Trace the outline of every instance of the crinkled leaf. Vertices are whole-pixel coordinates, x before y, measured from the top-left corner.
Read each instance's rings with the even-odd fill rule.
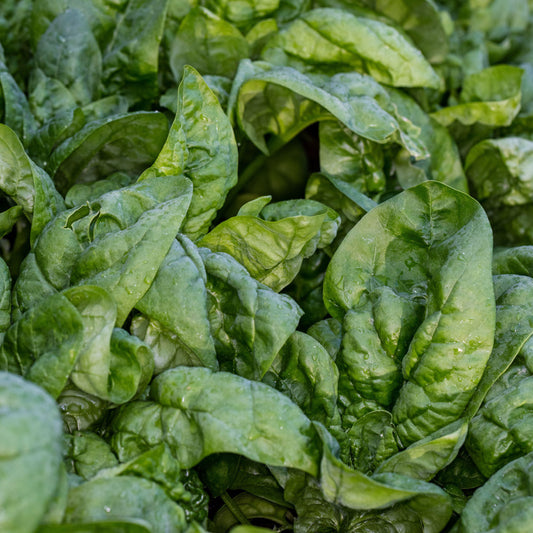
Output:
[[[7,330],[0,352],[0,368],[19,374],[41,386],[56,399],[65,386],[75,364],[82,342],[83,325],[81,315],[64,294],[54,294],[42,300],[28,311]]]
[[[288,296],[277,293],[253,279],[242,265],[227,254],[213,252],[202,247],[199,252],[205,266],[207,276],[208,310],[212,335],[215,341],[215,347],[221,368],[251,379],[261,379],[270,367],[276,355],[296,328],[302,312],[298,305]]]
[[[328,222],[335,227],[336,213],[315,201],[310,209],[300,208],[302,214],[298,213],[298,201],[292,201],[291,206],[295,216],[288,216],[280,218],[269,219],[268,212],[274,217],[275,213],[267,207],[262,211],[267,213],[267,220],[251,216],[237,216],[220,223],[200,241],[200,245],[207,247],[213,251],[226,253],[232,256],[243,265],[254,278],[278,292],[292,282],[300,269],[303,259],[313,254],[323,238],[327,246],[331,241],[321,232]],[[336,235],[336,226],[332,234]]]
[[[132,449],[129,441],[143,442],[143,446],[152,446],[164,441],[168,444],[184,469],[194,466],[203,458],[213,453],[228,452],[241,454],[253,460],[273,465],[293,467],[313,474],[317,474],[318,458],[317,437],[311,423],[294,403],[285,396],[267,385],[224,372],[213,373],[209,369],[181,367],[169,370],[158,376],[152,383],[150,396],[153,401],[132,403],[120,410],[113,423],[115,431],[112,442],[119,455]]]
[[[325,302],[332,316],[343,321],[344,336],[341,351],[337,359],[341,373],[363,397],[393,409],[393,415],[400,439],[404,445],[414,442],[459,418],[480,380],[491,350],[494,332],[494,306],[491,271],[491,232],[486,216],[480,206],[468,196],[437,182],[428,181],[398,195],[367,213],[344,240],[330,262],[324,285]]]
[[[335,456],[335,443],[320,424],[314,423],[323,441],[323,449],[320,467],[320,486],[325,499],[329,502],[353,509],[362,510],[373,510],[392,506],[401,502],[406,502],[409,507],[418,512],[424,525],[423,531],[440,532],[451,516],[451,502],[447,494],[435,485],[397,474],[381,474],[370,477],[348,467]]]
[[[193,182],[193,197],[182,232],[194,240],[206,233],[217,212],[222,206],[229,190],[236,184],[237,177],[238,154],[234,134],[228,119],[214,95],[197,71],[187,66],[178,90],[178,106],[175,118],[166,141],[153,165],[141,175],[140,180],[155,176],[184,174]]]
[[[76,430],[72,435],[68,435],[66,439],[66,461],[72,471],[86,480],[88,480],[93,477],[101,470],[105,468],[110,468],[117,465],[118,460],[111,450],[109,444],[96,434],[88,431],[81,432]]]
[[[264,382],[274,387],[287,396],[302,409],[309,418],[329,425],[338,421],[337,396],[338,371],[333,360],[325,349],[320,343],[308,335],[301,332],[294,332],[278,354],[271,368],[264,378]]]

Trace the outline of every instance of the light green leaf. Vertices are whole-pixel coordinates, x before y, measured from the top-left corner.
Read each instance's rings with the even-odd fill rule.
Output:
[[[371,75],[376,81],[394,86],[405,87],[425,87],[438,89],[441,83],[438,76],[420,52],[394,28],[376,20],[357,17],[343,10],[328,8],[310,10],[276,34],[262,51],[262,58],[274,64],[294,67],[304,72],[325,73],[329,74],[341,71],[356,71]]]
[[[440,123],[445,126],[451,126],[455,121],[467,127],[477,123],[493,127],[509,126],[520,110],[522,69],[507,65],[497,65],[467,76],[464,81],[458,104],[446,107],[435,112],[431,115]]]

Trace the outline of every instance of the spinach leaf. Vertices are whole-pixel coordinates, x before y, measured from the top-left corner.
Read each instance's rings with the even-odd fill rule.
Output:
[[[314,122],[336,118],[361,137],[380,143],[396,142],[405,145],[414,158],[426,158],[426,148],[410,136],[410,128],[391,106],[386,91],[371,77],[354,72],[340,73],[329,76],[317,75],[307,76],[288,66],[277,66],[264,62],[252,63],[246,60],[241,63],[234,82],[228,105],[230,117],[234,112],[239,125],[258,148],[266,154],[274,151],[287,142],[303,129]],[[286,108],[292,112],[280,114],[278,110]],[[265,139],[266,134],[271,134],[268,145]]]
[[[171,44],[169,55],[171,68],[175,80],[180,81],[184,66],[191,65],[203,75],[209,75],[233,77],[238,67],[240,60],[248,57],[249,49],[248,43],[245,38],[237,28],[210,11],[202,7],[194,7],[183,20],[176,35]]]
[[[216,252],[224,252],[234,257],[247,269],[254,278],[278,292],[291,283],[298,273],[304,259],[312,255],[318,247],[322,248],[330,244],[335,236],[338,218],[336,213],[319,202],[308,200],[295,200],[273,204],[262,209],[262,218],[255,216],[238,215],[219,224],[198,243]]]
[[[318,465],[316,434],[311,423],[294,403],[285,396],[266,385],[224,372],[214,373],[207,368],[182,367],[169,370],[159,375],[152,383],[150,395],[152,401],[131,403],[119,411],[113,423],[114,431],[112,444],[120,458],[127,457],[137,449],[147,448],[163,442],[167,443],[184,469],[194,466],[203,458],[213,453],[226,452],[240,453],[253,460],[275,465],[292,467],[316,474]]]
[[[484,486],[477,490],[467,504],[461,516],[459,528],[460,532],[467,533],[482,530],[492,533],[517,530],[526,530],[532,522],[531,507],[532,496],[530,476],[532,455],[531,453],[521,458],[514,460],[500,470],[489,479]]]
[[[342,376],[339,388],[353,389],[364,398],[377,401],[381,406],[391,408],[399,437],[403,445],[411,444],[459,418],[473,394],[482,375],[491,350],[494,332],[494,306],[491,272],[491,233],[486,216],[478,204],[466,195],[439,183],[429,181],[403,192],[369,212],[346,237],[330,262],[324,284],[325,302],[332,316],[343,321],[344,336],[337,362]]]
[[[148,101],[157,96],[158,88],[158,67],[159,45],[163,35],[168,0],[128,0],[125,11],[118,16],[110,42],[106,46],[102,61],[102,74],[106,95],[118,93],[125,95],[131,105],[141,101]]]
[[[231,126],[216,98],[200,75],[190,67],[186,67],[178,91],[177,112],[166,141],[153,165],[140,176],[140,180],[155,176],[177,175],[182,174],[191,179],[193,186],[193,197],[184,224],[183,232],[194,241],[206,233],[218,210],[222,207],[227,193],[236,183],[238,158],[236,142]]]
[[[162,488],[150,481],[131,476],[121,476],[107,479],[97,479],[86,482],[70,490],[64,520],[66,524],[81,524],[102,521],[115,520],[138,520],[153,533],[185,533],[187,527],[184,512],[179,506],[169,499]]]
[[[98,44],[84,15],[76,9],[69,9],[54,19],[40,39],[36,48],[35,63],[30,80],[30,104],[33,113],[40,123],[46,122],[58,112],[89,104],[99,97],[102,68],[102,58]]]
[[[53,399],[40,388],[11,373],[0,372],[0,426],[3,430],[0,445],[0,505],[3,510],[0,516],[0,528],[14,533],[30,533],[34,531],[45,514],[59,484],[62,449],[62,436],[61,421],[58,410]]]
[[[64,193],[75,183],[89,183],[118,171],[137,175],[153,162],[163,145],[168,129],[168,122],[162,113],[140,111],[127,114],[102,118],[89,122],[79,131],[60,144],[51,155],[48,164],[49,170],[59,191]]]
[[[309,71],[329,73],[343,71],[358,71],[370,75],[379,82],[395,86],[440,88],[440,79],[420,52],[393,28],[375,20],[360,18],[338,9],[324,8],[309,11],[280,31],[268,42],[262,53],[263,59],[275,64],[294,67],[305,72]]]

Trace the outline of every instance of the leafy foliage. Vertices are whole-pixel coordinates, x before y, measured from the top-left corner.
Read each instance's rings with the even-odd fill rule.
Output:
[[[533,447],[533,10],[532,1],[378,0],[4,0],[0,8],[0,530],[11,533],[204,533],[319,532],[455,533],[528,531],[533,528],[531,474]]]

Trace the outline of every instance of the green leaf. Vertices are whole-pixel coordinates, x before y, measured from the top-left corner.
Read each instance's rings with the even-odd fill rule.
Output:
[[[57,402],[62,415],[65,432],[72,433],[89,429],[99,421],[104,415],[109,407],[108,403],[94,396],[88,394],[78,389],[73,384],[68,384],[63,390],[57,399]]]
[[[70,490],[64,520],[66,524],[81,524],[93,522],[113,520],[117,521],[132,520],[139,520],[141,524],[148,528],[151,533],[185,533],[187,527],[183,509],[173,502],[157,484],[147,480],[131,476],[123,476],[107,479],[96,479],[82,484]]]
[[[76,184],[70,188],[65,197],[65,203],[68,208],[77,207],[89,202],[89,203],[94,201],[106,193],[131,185],[132,181],[131,177],[126,174],[121,172],[117,172],[104,179],[96,181],[90,184]]]
[[[87,243],[73,266],[70,280],[71,284],[100,286],[109,292],[117,304],[117,325],[121,325],[135,305],[148,290],[175,237],[181,226],[191,199],[191,182],[182,176],[167,176],[141,182],[124,189],[110,192],[91,204],[89,212],[81,219],[73,224],[73,229],[80,241]],[[79,213],[88,207],[81,207]],[[76,210],[71,216],[76,217]]]
[[[489,211],[501,205],[513,206],[531,203],[531,197],[533,193],[533,142],[519,137],[504,137],[504,138],[485,140],[476,145],[469,151],[466,161],[465,168],[475,196],[486,205]],[[489,168],[491,173],[486,173]]]
[[[391,413],[384,410],[376,410],[362,416],[347,430],[345,435],[339,436],[340,441],[345,440],[344,447],[341,452],[341,456],[346,464],[365,474],[371,474],[385,460],[398,451],[398,444],[396,443]]]
[[[62,438],[61,421],[57,407],[53,399],[40,388],[10,373],[0,372],[0,425],[2,436],[0,443],[0,506],[3,510],[0,516],[0,529],[14,533],[27,533],[34,531],[45,514],[59,484],[62,455]]]
[[[55,149],[48,162],[48,167],[60,192],[65,193],[74,183],[90,183],[119,171],[125,172],[134,176],[139,174],[154,161],[163,146],[168,130],[168,121],[162,113],[138,111],[133,113],[103,118],[89,123],[73,136],[68,138]]]
[[[373,9],[377,14],[385,17],[400,26],[407,34],[430,62],[439,63],[445,59],[448,50],[448,37],[437,5],[431,0],[397,0],[393,2],[386,0],[320,0],[315,4],[320,6],[341,8],[356,15],[361,8]]]
[[[332,121],[322,121],[319,126],[320,158],[320,169],[333,184],[342,191],[340,181],[351,184],[350,188],[368,195],[381,192],[385,186],[385,176],[383,171],[384,161],[383,147],[379,144],[371,141],[354,133],[340,122]]]
[[[96,285],[105,289],[110,293],[117,305],[117,325],[121,325],[131,310],[149,288],[181,225],[191,198],[191,183],[183,176],[167,176],[142,182],[104,195],[90,204],[64,212],[52,222],[40,236],[33,252],[28,255],[21,271],[15,290],[16,307],[21,311],[29,309],[39,298],[72,285]]]
[[[217,0],[207,0],[205,3],[206,7],[213,11],[219,16],[239,27],[245,26],[249,26],[256,22],[273,14],[280,7],[280,0],[245,0],[242,2],[233,2],[229,0],[215,1]]]
[[[276,355],[296,328],[302,312],[296,303],[288,296],[276,293],[251,277],[244,267],[227,254],[212,252],[202,247],[199,252],[205,267],[207,276],[208,310],[217,356],[222,370],[231,371],[247,378],[260,380],[269,369]]]
[[[236,114],[239,125],[256,146],[266,154],[274,151],[287,142],[303,129],[314,122],[336,118],[361,137],[380,143],[396,142],[404,145],[415,158],[427,158],[426,148],[409,136],[409,124],[405,132],[403,117],[397,114],[385,90],[370,77],[354,72],[335,74],[331,76],[319,75],[307,76],[290,67],[272,65],[268,63],[243,61],[236,76],[228,105],[228,115]],[[273,135],[267,146],[265,138],[267,134]],[[279,109],[286,109],[281,115]]]
[[[35,132],[36,126],[35,119],[32,114],[25,94],[2,62],[0,56],[0,115],[4,124],[13,130],[20,139],[26,144],[30,142]]]
[[[449,425],[418,441],[400,452],[393,455],[380,464],[375,473],[391,472],[405,475],[415,479],[429,481],[441,470],[450,464],[455,458],[464,442],[469,425],[464,417]]]
[[[459,418],[480,380],[492,347],[494,332],[494,306],[491,271],[491,230],[483,210],[472,198],[437,182],[428,181],[398,195],[367,213],[344,240],[333,257],[326,273],[324,292],[326,305],[333,317],[343,321],[344,336],[337,362],[347,388],[351,387],[367,400],[376,401],[384,407],[392,408],[394,422],[403,445],[411,444]]]
[[[485,402],[471,422],[466,445],[469,452],[480,471],[487,477],[512,460],[533,451],[533,440],[531,432],[531,415],[530,402],[533,392],[533,343],[530,336],[512,362],[493,384],[485,398]]]
[[[0,352],[0,368],[21,375],[42,387],[56,399],[65,386],[75,364],[81,346],[83,325],[81,315],[64,294],[54,294],[42,300],[28,311],[7,330]]]
[[[187,65],[191,65],[204,75],[226,76],[232,78],[237,70],[240,60],[249,57],[249,47],[245,38],[236,27],[203,7],[194,7],[183,20],[175,37],[172,42],[170,50],[170,64],[175,80],[180,81],[183,69]]]
[[[23,217],[23,210],[22,206],[17,205],[10,208],[0,214],[0,238],[4,237],[11,232],[17,221]]]
[[[133,402],[120,410],[113,423],[115,432],[112,440],[113,446],[119,453],[123,441],[128,447],[133,439],[151,446],[163,441],[168,444],[183,468],[190,468],[210,454],[224,452],[237,453],[266,464],[291,467],[316,474],[318,464],[316,435],[310,421],[287,397],[262,383],[247,380],[241,377],[224,372],[214,373],[205,368],[183,367],[169,370],[158,376],[152,383],[150,396],[153,402]]]
[[[40,39],[35,51],[35,61],[29,84],[30,104],[32,111],[39,122],[43,123],[50,119],[56,112],[70,109],[88,104],[99,97],[102,58],[98,44],[84,15],[76,9],[69,9],[54,19]]]
[[[114,27],[113,35],[107,47],[103,57],[103,80],[106,94],[122,94],[126,96],[131,104],[139,102],[150,101],[158,95],[158,66],[159,46],[162,39],[167,8],[168,0],[130,0],[127,4],[124,13],[119,15]]]
[[[493,257],[493,271],[494,275],[511,274],[533,277],[533,246],[520,246],[518,247],[495,249]]]
[[[319,424],[314,423],[323,441],[323,450],[320,468],[320,486],[325,499],[329,502],[352,509],[363,510],[371,510],[380,509],[404,502],[417,513],[424,526],[423,531],[440,532],[451,516],[451,503],[447,494],[435,485],[397,474],[382,474],[369,477],[344,465],[335,455],[335,446],[327,432]]]
[[[64,204],[62,199],[55,189],[50,177],[29,158],[16,134],[6,126],[0,123],[0,187],[4,193],[11,197],[16,203],[22,207],[26,216],[30,219],[35,218],[32,230],[32,241],[39,234],[47,223],[59,212],[64,209]]]
[[[133,326],[136,334],[153,348],[155,360],[155,373],[159,374],[166,369],[185,364],[192,366],[205,366],[214,370],[218,369],[214,343],[211,334],[206,286],[207,278],[205,268],[196,247],[184,236],[180,235],[172,244],[169,252],[163,261],[150,288],[136,306],[145,316],[145,319],[135,319]]]
[[[529,454],[506,465],[488,480],[485,485],[476,491],[465,507],[460,519],[459,532],[464,533],[473,533],[479,531],[485,531],[492,533],[519,531],[527,531],[533,523],[533,517],[531,513],[533,498],[530,476],[533,458],[533,453]]]
[[[178,92],[178,106],[175,118],[166,141],[153,165],[141,175],[140,180],[155,176],[162,176],[183,174],[193,182],[193,196],[182,232],[195,241],[206,233],[217,212],[222,206],[229,190],[236,184],[237,178],[238,154],[234,135],[229,121],[216,98],[197,71],[190,67],[186,67]]]
[[[337,406],[337,393],[338,371],[333,360],[322,345],[310,336],[298,331],[291,335],[287,342],[278,354],[271,368],[264,378],[264,382],[274,387],[292,400],[312,420],[316,420],[328,425],[339,421]]]
[[[465,78],[460,96],[459,103],[436,111],[432,115],[438,122],[445,126],[449,126],[456,122],[468,127],[477,123],[492,127],[509,126],[520,110],[522,69],[507,65],[497,65],[473,74]]]
[[[124,403],[132,399],[138,392],[142,393],[151,379],[154,365],[153,356],[149,348],[136,337],[129,335],[126,331],[113,327],[116,320],[117,306],[109,294],[99,287],[85,286],[69,288],[62,293],[78,309],[83,321],[83,340],[71,377],[72,382],[84,392],[116,404]]]
[[[514,275],[495,275],[494,280],[496,311],[496,324],[494,345],[483,375],[465,412],[466,417],[473,417],[481,405],[487,393],[492,386],[507,369],[533,333],[533,279],[524,276]]]
[[[111,450],[109,444],[96,434],[88,431],[81,432],[77,431],[65,438],[67,445],[67,463],[71,463],[71,467],[73,472],[87,480],[95,476],[98,472],[104,468],[109,468],[117,465],[118,460]]]
[[[389,95],[392,101],[397,108],[399,114],[412,123],[412,127],[419,130],[419,140],[428,150],[429,157],[426,161],[411,163],[411,157],[407,150],[402,149],[396,157],[395,164],[399,181],[404,189],[418,184],[425,180],[430,179],[442,182],[463,192],[468,192],[468,187],[458,149],[452,137],[445,127],[428,115],[409,97],[397,90],[389,89]]]
[[[439,89],[441,81],[420,51],[392,27],[378,21],[354,16],[344,10],[323,8],[309,11],[276,34],[264,48],[262,54],[263,59],[278,65],[292,66],[304,72],[323,73],[332,73],[342,71],[356,71],[371,75],[376,81],[394,86],[405,87],[425,87]]]
[[[263,216],[266,220],[252,216],[237,216],[220,223],[212,231],[202,238],[199,244],[208,248],[215,252],[223,252],[229,254],[242,264],[254,278],[278,292],[291,283],[299,271],[304,258],[313,254],[318,246],[323,247],[328,245],[335,235],[338,222],[336,213],[320,203],[309,200],[295,200],[279,203],[284,205],[273,204],[263,209]]]

